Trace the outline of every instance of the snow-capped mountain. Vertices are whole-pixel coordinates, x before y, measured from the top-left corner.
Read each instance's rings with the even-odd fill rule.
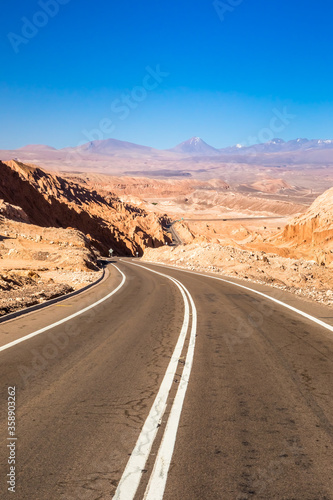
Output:
[[[177,172],[183,170],[187,172],[191,164],[203,163],[203,169],[211,168],[211,164],[218,165],[224,162],[239,163],[246,165],[258,164],[268,166],[273,165],[309,165],[322,166],[333,165],[333,139],[313,139],[299,138],[288,141],[281,139],[273,139],[265,143],[250,146],[245,143],[239,143],[231,147],[219,149],[214,148],[198,137],[194,137],[169,150],[159,150],[138,144],[113,139],[97,140],[73,147],[58,149],[48,146],[35,144],[26,146],[15,150],[0,150],[0,159],[5,160],[18,159],[19,161],[31,163],[47,168],[67,170],[121,172],[136,172],[159,171],[166,175],[166,165],[171,168],[173,164]],[[153,160],[152,167],[149,160]]]
[[[209,145],[199,137],[193,137],[179,144],[175,147],[170,150],[171,151],[179,153],[187,154],[191,156],[207,156],[218,155],[220,151]]]
[[[333,149],[333,140],[309,140],[305,138],[298,138],[294,140],[286,141],[279,138],[275,138],[270,141],[263,143],[252,145],[250,146],[237,144],[237,145],[231,147],[219,149],[220,154],[236,154],[245,155],[253,153],[276,153],[313,150],[322,149]]]

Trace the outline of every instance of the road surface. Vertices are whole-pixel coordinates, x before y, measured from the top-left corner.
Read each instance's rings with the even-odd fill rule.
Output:
[[[109,264],[110,276],[95,288],[61,303],[0,324],[1,398],[1,499],[38,500],[158,499],[173,500],[243,500],[248,499],[321,500],[333,499],[333,398],[333,313],[331,309],[299,300],[295,296],[270,288],[244,283],[248,287],[276,298],[277,302],[245,288],[210,277],[145,263],[139,259],[114,260],[117,268]],[[10,452],[6,416],[9,387],[15,387],[16,398],[15,461],[15,494],[7,491],[8,456]],[[280,302],[320,319],[319,323],[283,306]]]
[[[188,222],[208,222],[217,221],[215,222],[222,221],[252,221],[250,220],[257,221],[261,221],[279,219],[287,219],[287,217],[283,216],[271,216],[253,217],[249,216],[251,217],[247,217],[225,218],[204,218],[206,217],[200,218],[186,218],[182,219],[183,221]]]
[[[182,240],[181,239],[174,227],[174,223],[171,223],[168,227],[170,234],[171,232],[172,240],[172,244],[175,246],[181,245],[182,244]]]

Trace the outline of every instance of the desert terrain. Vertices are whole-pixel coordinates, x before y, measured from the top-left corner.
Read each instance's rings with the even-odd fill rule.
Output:
[[[279,287],[333,306],[332,255],[333,191],[328,189],[333,185],[333,151],[331,142],[309,141],[260,145],[255,148],[220,150],[211,147],[198,138],[193,138],[166,152],[115,140],[95,141],[81,147],[58,150],[45,146],[28,146],[15,151],[1,151],[4,159],[0,164],[0,284],[1,290],[0,315],[82,287],[96,280],[102,273],[100,259],[109,255],[109,250],[120,256],[143,256],[146,261],[162,262],[194,270],[214,272]],[[172,244],[175,233],[179,244]],[[21,157],[13,161],[14,154]],[[170,231],[170,224],[176,233]]]
[[[95,191],[68,181],[57,175],[53,175],[38,167],[24,164],[14,161],[0,162],[0,285],[1,292],[0,303],[0,314],[4,314],[26,306],[32,305],[77,289],[97,280],[101,273],[99,259],[108,255],[111,248],[115,255],[142,255],[145,246],[158,246],[172,241],[166,230],[167,218],[122,201],[115,195],[111,193],[104,197]]]
[[[158,262],[196,271],[211,272],[273,286],[311,300],[315,300],[329,306],[333,306],[333,217],[333,187],[317,198],[304,213],[291,218],[279,217],[272,219],[249,219],[210,221],[176,221],[173,228],[181,241],[180,245],[145,251],[144,258],[150,262]]]

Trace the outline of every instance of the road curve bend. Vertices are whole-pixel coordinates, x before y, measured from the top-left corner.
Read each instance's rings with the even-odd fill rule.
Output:
[[[122,259],[109,266],[110,277],[92,290],[40,311],[34,312],[0,325],[1,414],[6,415],[8,408],[8,387],[16,387],[15,494],[21,500],[96,500],[100,499],[231,500],[262,499],[333,500],[333,401],[331,395],[333,376],[333,313],[329,308],[309,303],[283,292],[254,285],[240,287],[241,282],[221,281],[211,277],[146,263],[138,259]],[[0,425],[1,499],[12,498],[7,485],[9,439],[7,419],[2,419]]]

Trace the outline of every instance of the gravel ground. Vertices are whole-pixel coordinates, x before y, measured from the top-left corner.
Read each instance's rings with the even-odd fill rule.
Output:
[[[103,271],[93,272],[51,271],[41,272],[37,272],[30,270],[17,270],[0,273],[0,316],[34,305],[53,299],[84,287],[88,284],[95,282],[101,275]]]
[[[288,291],[308,299],[333,307],[333,271],[332,267],[320,266],[315,262],[302,259],[292,259],[262,252],[244,250],[215,243],[208,243],[200,242],[168,248],[163,247],[158,249],[146,249],[144,256],[144,261],[157,262],[195,271],[216,273],[228,277],[235,277],[256,283],[268,285]]]

